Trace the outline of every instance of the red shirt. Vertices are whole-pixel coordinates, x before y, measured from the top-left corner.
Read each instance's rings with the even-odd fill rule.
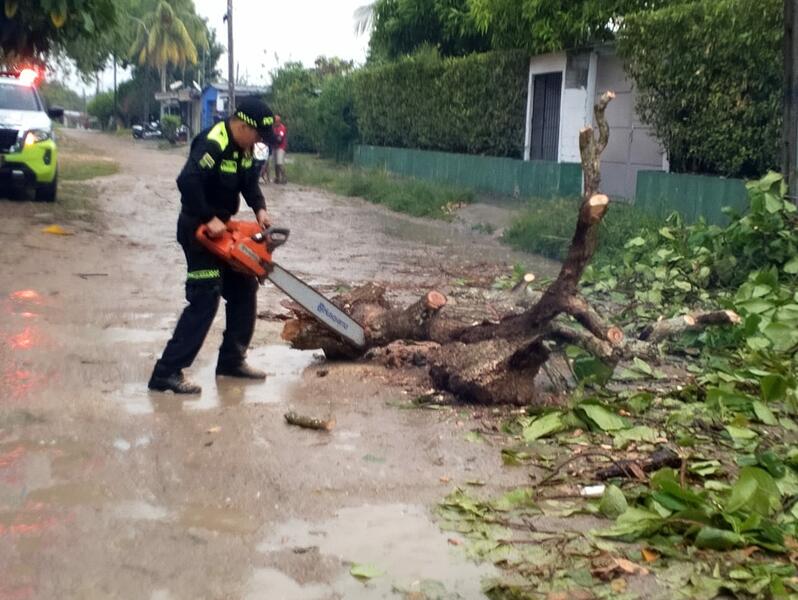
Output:
[[[287,131],[285,126],[282,122],[273,126],[273,133],[275,137],[276,141],[273,148],[283,150],[287,150]]]

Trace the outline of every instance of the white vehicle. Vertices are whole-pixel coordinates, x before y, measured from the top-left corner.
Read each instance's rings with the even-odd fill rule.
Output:
[[[0,187],[16,191],[34,189],[37,200],[54,202],[57,194],[57,148],[51,118],[62,118],[63,108],[53,107],[48,111],[36,88],[37,72],[29,69],[16,72],[0,72]]]

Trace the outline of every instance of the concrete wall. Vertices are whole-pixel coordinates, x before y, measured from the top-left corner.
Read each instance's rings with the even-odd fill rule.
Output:
[[[613,54],[599,53],[596,80],[596,98],[609,89],[616,93],[616,98],[609,104],[606,115],[610,128],[609,143],[602,156],[602,191],[615,198],[633,199],[635,195],[637,173],[642,170],[663,170],[664,154],[658,141],[652,136],[649,128],[641,123],[635,111],[635,94],[631,81],[626,77],[621,59]]]

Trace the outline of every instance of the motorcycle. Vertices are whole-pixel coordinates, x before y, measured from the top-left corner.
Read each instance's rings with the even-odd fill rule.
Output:
[[[157,121],[153,121],[143,124],[136,124],[131,127],[132,135],[134,139],[159,139],[162,137],[162,133],[160,129],[160,125]]]

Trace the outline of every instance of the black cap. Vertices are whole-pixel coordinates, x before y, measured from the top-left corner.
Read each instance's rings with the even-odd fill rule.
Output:
[[[262,101],[256,98],[244,98],[237,106],[234,115],[257,130],[261,136],[263,142],[267,143],[271,142],[273,137],[272,128],[274,117],[272,110]]]

